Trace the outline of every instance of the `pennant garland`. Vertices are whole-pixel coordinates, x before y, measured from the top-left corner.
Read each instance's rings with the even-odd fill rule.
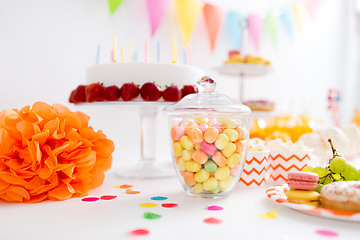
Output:
[[[177,12],[180,28],[182,35],[183,38],[183,42],[185,46],[187,45],[194,28],[197,22],[202,9],[202,7],[198,1],[196,0],[176,0]]]
[[[149,15],[150,21],[151,31],[151,35],[152,37],[155,33],[158,27],[162,21],[167,12],[171,2],[171,0],[146,0],[147,4],[147,7]]]
[[[256,51],[259,51],[259,42],[260,36],[262,29],[262,21],[259,15],[257,14],[252,14],[248,16],[248,28],[249,36],[252,40]]]
[[[258,13],[253,13],[246,16],[240,13],[231,10],[226,12],[221,8],[205,2],[203,7],[198,0],[176,0],[176,5],[177,16],[179,23],[180,29],[183,40],[184,46],[188,46],[188,43],[201,13],[203,12],[205,22],[205,26],[207,31],[211,49],[213,52],[222,26],[225,21],[227,32],[231,35],[235,49],[241,49],[243,46],[244,29],[246,29],[249,37],[253,44],[255,51],[259,51],[261,34],[262,34],[262,27],[270,37],[273,44],[277,44],[277,36],[279,29],[279,25],[282,25],[289,37],[293,39],[294,31],[294,27],[300,31],[303,26],[302,19],[305,11],[312,21],[314,19],[321,3],[321,0],[296,0],[277,10],[280,14],[276,16],[275,11],[268,11],[263,19]],[[151,37],[155,34],[164,17],[169,9],[170,5],[173,0],[146,0],[147,8],[149,14]],[[113,15],[124,0],[108,0],[110,15]]]
[[[204,15],[205,23],[209,37],[211,50],[214,51],[215,47],[215,44],[223,22],[224,18],[224,13],[222,9],[211,4],[205,3],[203,10]]]
[[[109,5],[110,15],[113,15],[114,13],[122,3],[125,0],[108,0]]]
[[[233,40],[234,45],[236,49],[241,49],[243,45],[243,32],[241,27],[240,24],[244,23],[244,27],[247,27],[247,22],[245,16],[240,13],[232,11],[229,11],[226,16],[226,22],[227,28],[231,35]]]
[[[266,16],[264,22],[265,20],[265,27],[271,38],[274,46],[275,45],[277,44],[277,33],[278,21],[275,15],[271,12],[269,12]]]

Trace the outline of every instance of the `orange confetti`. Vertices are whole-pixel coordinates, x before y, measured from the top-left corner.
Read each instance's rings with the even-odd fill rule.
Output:
[[[139,191],[135,191],[130,189],[126,189],[125,193],[126,192],[128,194],[138,194],[141,192]]]
[[[0,199],[12,202],[24,202],[31,203],[46,200],[64,200],[74,197],[86,196],[89,190],[102,185],[105,176],[104,172],[111,167],[112,159],[111,155],[114,150],[114,144],[100,131],[96,131],[88,125],[89,117],[82,112],[73,112],[64,106],[59,104],[49,105],[42,102],[36,102],[32,107],[26,106],[21,109],[6,110],[0,111]]]
[[[123,189],[134,187],[131,185],[123,184],[125,185],[119,185],[115,186],[116,188]]]

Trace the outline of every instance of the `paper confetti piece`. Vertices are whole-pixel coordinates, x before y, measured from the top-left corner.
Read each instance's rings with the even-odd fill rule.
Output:
[[[115,188],[124,189],[134,187],[132,185],[122,184],[124,185],[119,185],[115,186]]]
[[[163,216],[153,213],[149,212],[145,212],[144,214],[144,218],[149,219],[157,219],[162,217]]]
[[[139,191],[135,191],[130,189],[126,189],[126,192],[125,190],[126,194],[138,194],[141,192]]]
[[[85,197],[87,198],[83,198],[82,201],[87,202],[94,202],[99,200],[99,198],[97,197]]]
[[[162,207],[169,208],[174,208],[178,206],[178,204],[172,203],[165,203],[161,205]]]
[[[315,233],[322,236],[331,237],[337,237],[339,234],[335,232],[327,230],[316,230]]]
[[[159,196],[154,196],[156,197],[151,197],[151,200],[162,201],[163,200],[167,200],[168,198],[167,197]]]
[[[206,209],[210,211],[218,211],[223,210],[223,207],[218,206],[214,205],[212,206],[207,206]]]
[[[116,198],[118,196],[114,195],[104,195],[99,198],[102,200],[111,200]]]
[[[277,217],[278,213],[277,211],[268,211],[270,212],[266,212],[265,214],[258,214],[259,219],[260,218],[267,219],[275,219]]]
[[[203,222],[211,224],[219,224],[223,221],[220,219],[219,219],[211,217],[212,218],[207,218],[203,220]]]
[[[138,229],[134,230],[128,233],[131,235],[138,236],[146,235],[150,233],[149,230],[145,229]]]
[[[157,204],[153,203],[143,203],[138,206],[145,208],[150,208],[158,206]]]

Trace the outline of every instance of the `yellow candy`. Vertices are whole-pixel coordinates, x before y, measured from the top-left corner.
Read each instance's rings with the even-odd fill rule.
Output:
[[[230,141],[233,142],[237,140],[239,136],[238,132],[236,130],[232,129],[225,129],[223,133],[227,135]]]
[[[220,134],[219,134],[215,142],[215,146],[219,149],[222,149],[226,147],[229,142],[229,139],[226,134],[222,133]]]
[[[184,161],[188,161],[192,159],[192,155],[194,151],[193,149],[191,150],[184,149],[181,154],[181,156]]]
[[[194,146],[195,150],[200,150],[201,148],[201,143],[196,144]]]
[[[200,183],[205,181],[210,177],[210,173],[205,170],[206,169],[202,169],[197,172],[195,174],[194,178],[196,182]]]
[[[180,142],[175,142],[174,141],[173,146],[174,155],[178,157],[181,156],[183,149],[182,144],[181,146]]]
[[[185,164],[185,170],[189,171],[190,172],[198,172],[201,168],[201,164],[198,163],[192,160],[188,161],[186,161]]]
[[[185,169],[185,161],[181,158],[179,158],[177,164],[177,165],[179,169],[179,171],[184,171]]]
[[[203,183],[198,183],[193,186],[193,191],[196,193],[200,193],[204,190],[202,184]]]
[[[230,177],[230,168],[227,166],[223,167],[219,167],[215,170],[214,175],[215,178],[219,180],[222,180],[228,177],[229,175]]]
[[[182,136],[180,139],[180,143],[182,147],[188,150],[190,150],[194,147],[194,143],[192,142],[188,136]]]
[[[224,119],[226,118],[220,120],[220,124],[226,128],[234,128],[238,125],[237,124],[233,119]]]
[[[207,123],[207,119],[205,118],[196,118],[195,121],[198,125],[205,123]]]
[[[217,179],[213,177],[209,177],[206,181],[204,181],[202,185],[204,190],[209,191],[210,191],[218,187],[218,183]]]
[[[225,157],[229,157],[234,153],[236,149],[236,145],[234,143],[230,142],[226,145],[226,147],[221,150],[221,152]]]
[[[217,128],[213,127],[210,127],[205,131],[204,136],[204,140],[209,143],[214,143],[217,138],[219,134],[219,132]]]
[[[233,181],[234,181],[232,176],[228,176],[228,177],[224,179],[219,181],[219,186],[222,191],[226,191],[233,183]]]
[[[231,168],[233,168],[241,161],[242,157],[242,152],[241,154],[237,153],[235,153],[231,155],[227,160],[227,166]]]

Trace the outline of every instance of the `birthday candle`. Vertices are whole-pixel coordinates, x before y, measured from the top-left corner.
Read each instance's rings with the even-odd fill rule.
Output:
[[[189,65],[192,65],[192,49],[190,44],[189,43],[187,48],[188,52],[188,61]]]
[[[147,62],[148,60],[148,39],[146,36],[145,38],[144,53],[144,61]]]
[[[122,45],[120,48],[121,60],[121,62],[124,62],[124,50]]]
[[[99,60],[101,48],[101,46],[102,45],[98,44],[96,58],[96,65],[100,64],[99,63]]]
[[[137,56],[137,51],[134,51],[132,58],[136,63],[138,61]]]
[[[130,40],[129,43],[129,62],[133,61],[132,60],[132,40]]]
[[[159,64],[160,60],[160,42],[158,39],[157,44],[157,61]]]
[[[116,38],[114,34],[113,36],[113,62],[117,62],[116,49]]]
[[[176,63],[177,61],[177,49],[176,42],[174,37],[172,37],[172,54],[173,52],[172,56],[173,55],[172,63]]]
[[[188,64],[187,63],[187,53],[185,49],[183,51],[183,57],[184,65]]]

